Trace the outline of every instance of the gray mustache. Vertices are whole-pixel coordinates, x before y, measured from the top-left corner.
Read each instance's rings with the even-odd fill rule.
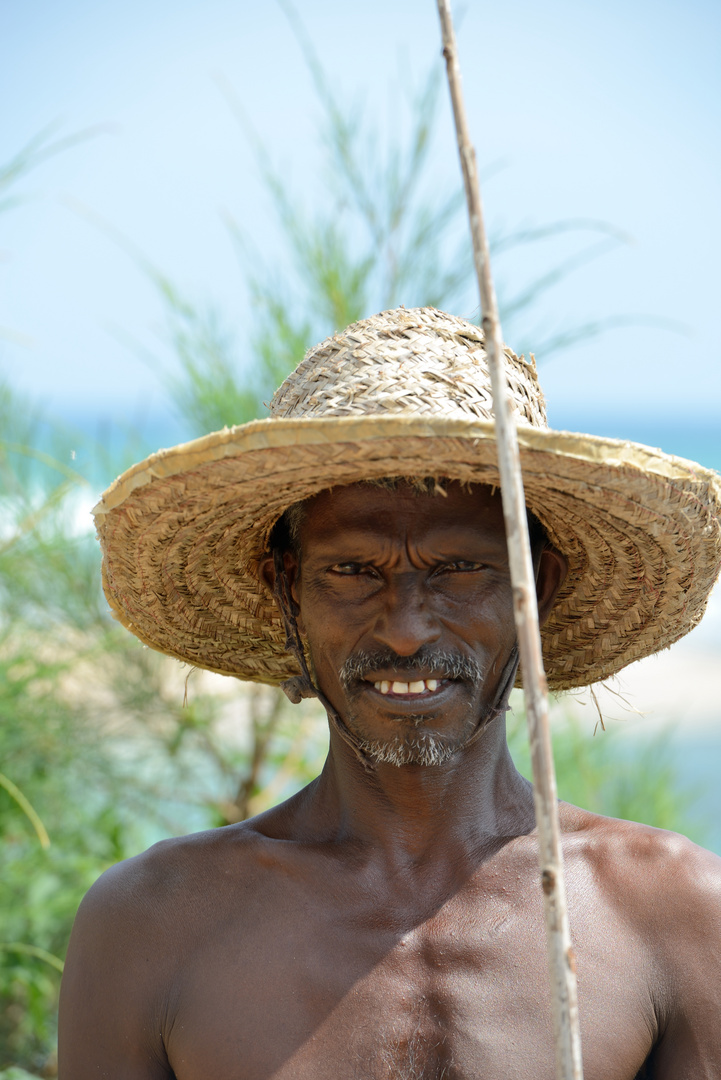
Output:
[[[384,669],[390,668],[401,677],[405,674],[411,675],[420,670],[431,670],[437,678],[452,680],[461,680],[474,683],[482,681],[485,673],[476,660],[461,653],[423,648],[411,656],[400,656],[390,649],[371,653],[362,650],[352,655],[344,662],[339,672],[340,682],[346,690],[352,689],[355,684]]]

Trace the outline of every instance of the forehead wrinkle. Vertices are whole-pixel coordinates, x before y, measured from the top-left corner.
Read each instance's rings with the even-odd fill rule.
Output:
[[[371,559],[381,561],[388,561],[398,550],[394,537],[382,534],[370,527],[364,528],[352,527],[326,531],[323,536],[314,538],[304,544],[304,553],[306,561],[315,562],[367,561]]]
[[[460,561],[478,562],[502,570],[507,568],[508,558],[505,538],[475,537],[464,530],[465,536],[456,534],[444,539],[430,539],[425,536],[414,537],[408,533],[394,537],[377,533],[373,530],[353,530],[348,531],[347,538],[340,541],[323,538],[305,548],[304,559],[310,567],[355,562],[371,565],[383,571],[392,572],[403,577],[444,564]]]
[[[420,545],[436,550],[446,559],[450,551],[460,558],[468,545],[505,550],[505,535],[499,501],[490,505],[485,491],[469,493],[451,489],[444,500],[430,494],[354,486],[321,494],[308,507],[301,531],[302,548],[312,556],[329,552],[327,547],[342,547],[347,559],[353,546],[367,553],[369,542],[382,558],[388,546],[404,549],[411,562],[416,562],[411,550]]]

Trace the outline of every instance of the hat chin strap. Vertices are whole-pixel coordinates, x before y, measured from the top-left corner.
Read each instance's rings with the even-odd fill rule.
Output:
[[[326,710],[331,726],[350,747],[366,772],[375,773],[375,764],[356,736],[351,732],[321,690],[316,686],[311,677],[297,623],[298,607],[293,598],[281,551],[276,548],[273,553],[275,576],[274,595],[283,620],[286,636],[285,647],[297,660],[302,673],[281,683],[280,687],[293,704],[299,704],[303,698],[317,698]],[[501,675],[500,685],[493,704],[479,721],[473,733],[465,743],[464,748],[476,742],[488,725],[508,710],[510,693],[514,685],[519,661],[518,645],[514,643]]]
[[[479,720],[478,725],[468,741],[464,744],[464,748],[475,743],[489,724],[508,711],[510,694],[514,686],[520,657],[517,643],[514,643],[507,661],[502,672],[499,687],[494,701],[488,710],[487,714]]]

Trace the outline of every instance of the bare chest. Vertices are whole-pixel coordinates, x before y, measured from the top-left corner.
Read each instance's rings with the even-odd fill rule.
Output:
[[[455,900],[417,926],[392,927],[383,911],[326,910],[322,919],[300,904],[295,911],[267,902],[267,918],[242,931],[230,924],[191,959],[180,976],[172,1027],[165,1044],[176,1080],[270,1080],[357,1080],[529,1080],[553,1080],[555,1072],[544,931],[540,899],[520,903],[497,895],[484,903]],[[649,1020],[641,960],[631,962],[636,945],[621,924],[598,930],[598,909],[589,921],[577,903],[576,932],[586,1080],[634,1080],[650,1049]]]

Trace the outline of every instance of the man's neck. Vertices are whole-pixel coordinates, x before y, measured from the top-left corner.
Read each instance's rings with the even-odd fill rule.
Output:
[[[478,738],[442,765],[428,767],[412,765],[364,764],[337,732],[332,729],[329,756],[305,809],[311,814],[313,832],[317,827],[329,840],[333,835],[367,847],[386,863],[398,868],[433,864],[455,866],[470,859],[475,862],[505,839],[529,833],[535,825],[531,785],[517,772],[507,748],[504,716],[500,716],[486,727]]]

